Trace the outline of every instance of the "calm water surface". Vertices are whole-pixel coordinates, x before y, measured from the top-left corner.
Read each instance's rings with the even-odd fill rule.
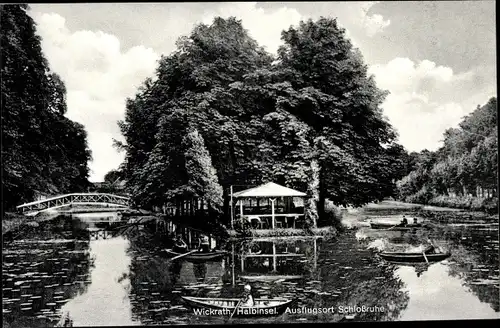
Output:
[[[298,299],[293,307],[322,308],[335,307],[336,313],[302,315],[286,313],[278,317],[255,319],[233,319],[232,322],[277,322],[338,321],[346,315],[339,313],[339,306],[359,306],[384,308],[384,312],[355,313],[355,319],[360,321],[489,318],[500,318],[498,255],[498,225],[437,225],[426,235],[422,232],[373,231],[366,222],[358,229],[348,231],[333,239],[314,238],[258,239],[226,244],[229,253],[223,260],[201,263],[182,261],[169,262],[160,254],[158,245],[151,244],[148,231],[139,231],[132,237],[122,236],[90,241],[71,239],[23,240],[4,245],[3,256],[3,327],[35,327],[72,326],[214,323],[224,323],[228,318],[196,316],[181,300],[180,295],[207,297],[239,297],[246,282],[250,281],[257,298],[284,297]],[[430,265],[397,265],[386,262],[375,255],[377,250],[404,250],[419,249],[418,239],[430,238],[438,245],[453,252],[447,260]]]

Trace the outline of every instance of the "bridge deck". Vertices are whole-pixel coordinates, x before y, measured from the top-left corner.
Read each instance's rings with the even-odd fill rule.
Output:
[[[78,205],[83,206],[87,205],[96,206],[105,206],[128,207],[131,199],[127,197],[104,193],[73,193],[71,194],[61,195],[24,204],[17,206],[17,210],[22,213],[31,212],[37,213],[42,211],[53,210],[70,205]]]

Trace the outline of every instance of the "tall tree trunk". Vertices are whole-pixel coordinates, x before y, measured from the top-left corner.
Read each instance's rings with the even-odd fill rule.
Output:
[[[319,195],[317,205],[318,210],[318,214],[319,220],[323,221],[325,216],[325,193],[321,185],[323,184],[321,183],[320,182]]]
[[[317,227],[320,209],[319,205],[320,195],[319,186],[320,188],[320,175],[321,169],[317,161],[318,160],[311,160],[311,178],[308,184],[308,194],[310,195],[310,199],[307,200],[307,204],[305,204],[307,210],[306,212],[311,218],[313,227]],[[324,208],[324,198],[323,200],[323,210]]]

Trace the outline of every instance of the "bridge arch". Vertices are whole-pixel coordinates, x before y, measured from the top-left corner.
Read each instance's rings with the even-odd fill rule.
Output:
[[[52,210],[56,210],[56,209],[71,205],[84,205],[107,206],[113,206],[113,207],[126,209],[130,207],[131,201],[129,197],[121,196],[105,193],[72,193],[70,194],[66,194],[32,202],[23,204],[16,207],[18,212],[27,215],[35,215],[41,212]]]

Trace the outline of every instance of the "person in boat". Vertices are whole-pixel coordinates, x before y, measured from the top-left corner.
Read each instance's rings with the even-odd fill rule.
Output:
[[[167,237],[166,240],[166,246],[169,248],[173,248],[175,241],[176,235],[172,232],[170,232]]]
[[[425,254],[431,254],[436,252],[436,248],[435,247],[430,239],[427,240],[427,245],[424,250]]]
[[[211,251],[210,242],[208,236],[204,235],[203,235],[199,238],[198,251],[201,252],[207,253]]]
[[[408,221],[404,215],[403,218],[401,222],[401,226],[406,226],[408,223]]]
[[[173,251],[179,253],[184,253],[188,251],[188,247],[184,240],[183,239],[181,234],[178,234],[174,242]]]
[[[253,295],[251,286],[248,284],[247,283],[244,287],[244,291],[243,296],[240,302],[240,306],[249,307],[251,307],[255,305],[255,303]]]

